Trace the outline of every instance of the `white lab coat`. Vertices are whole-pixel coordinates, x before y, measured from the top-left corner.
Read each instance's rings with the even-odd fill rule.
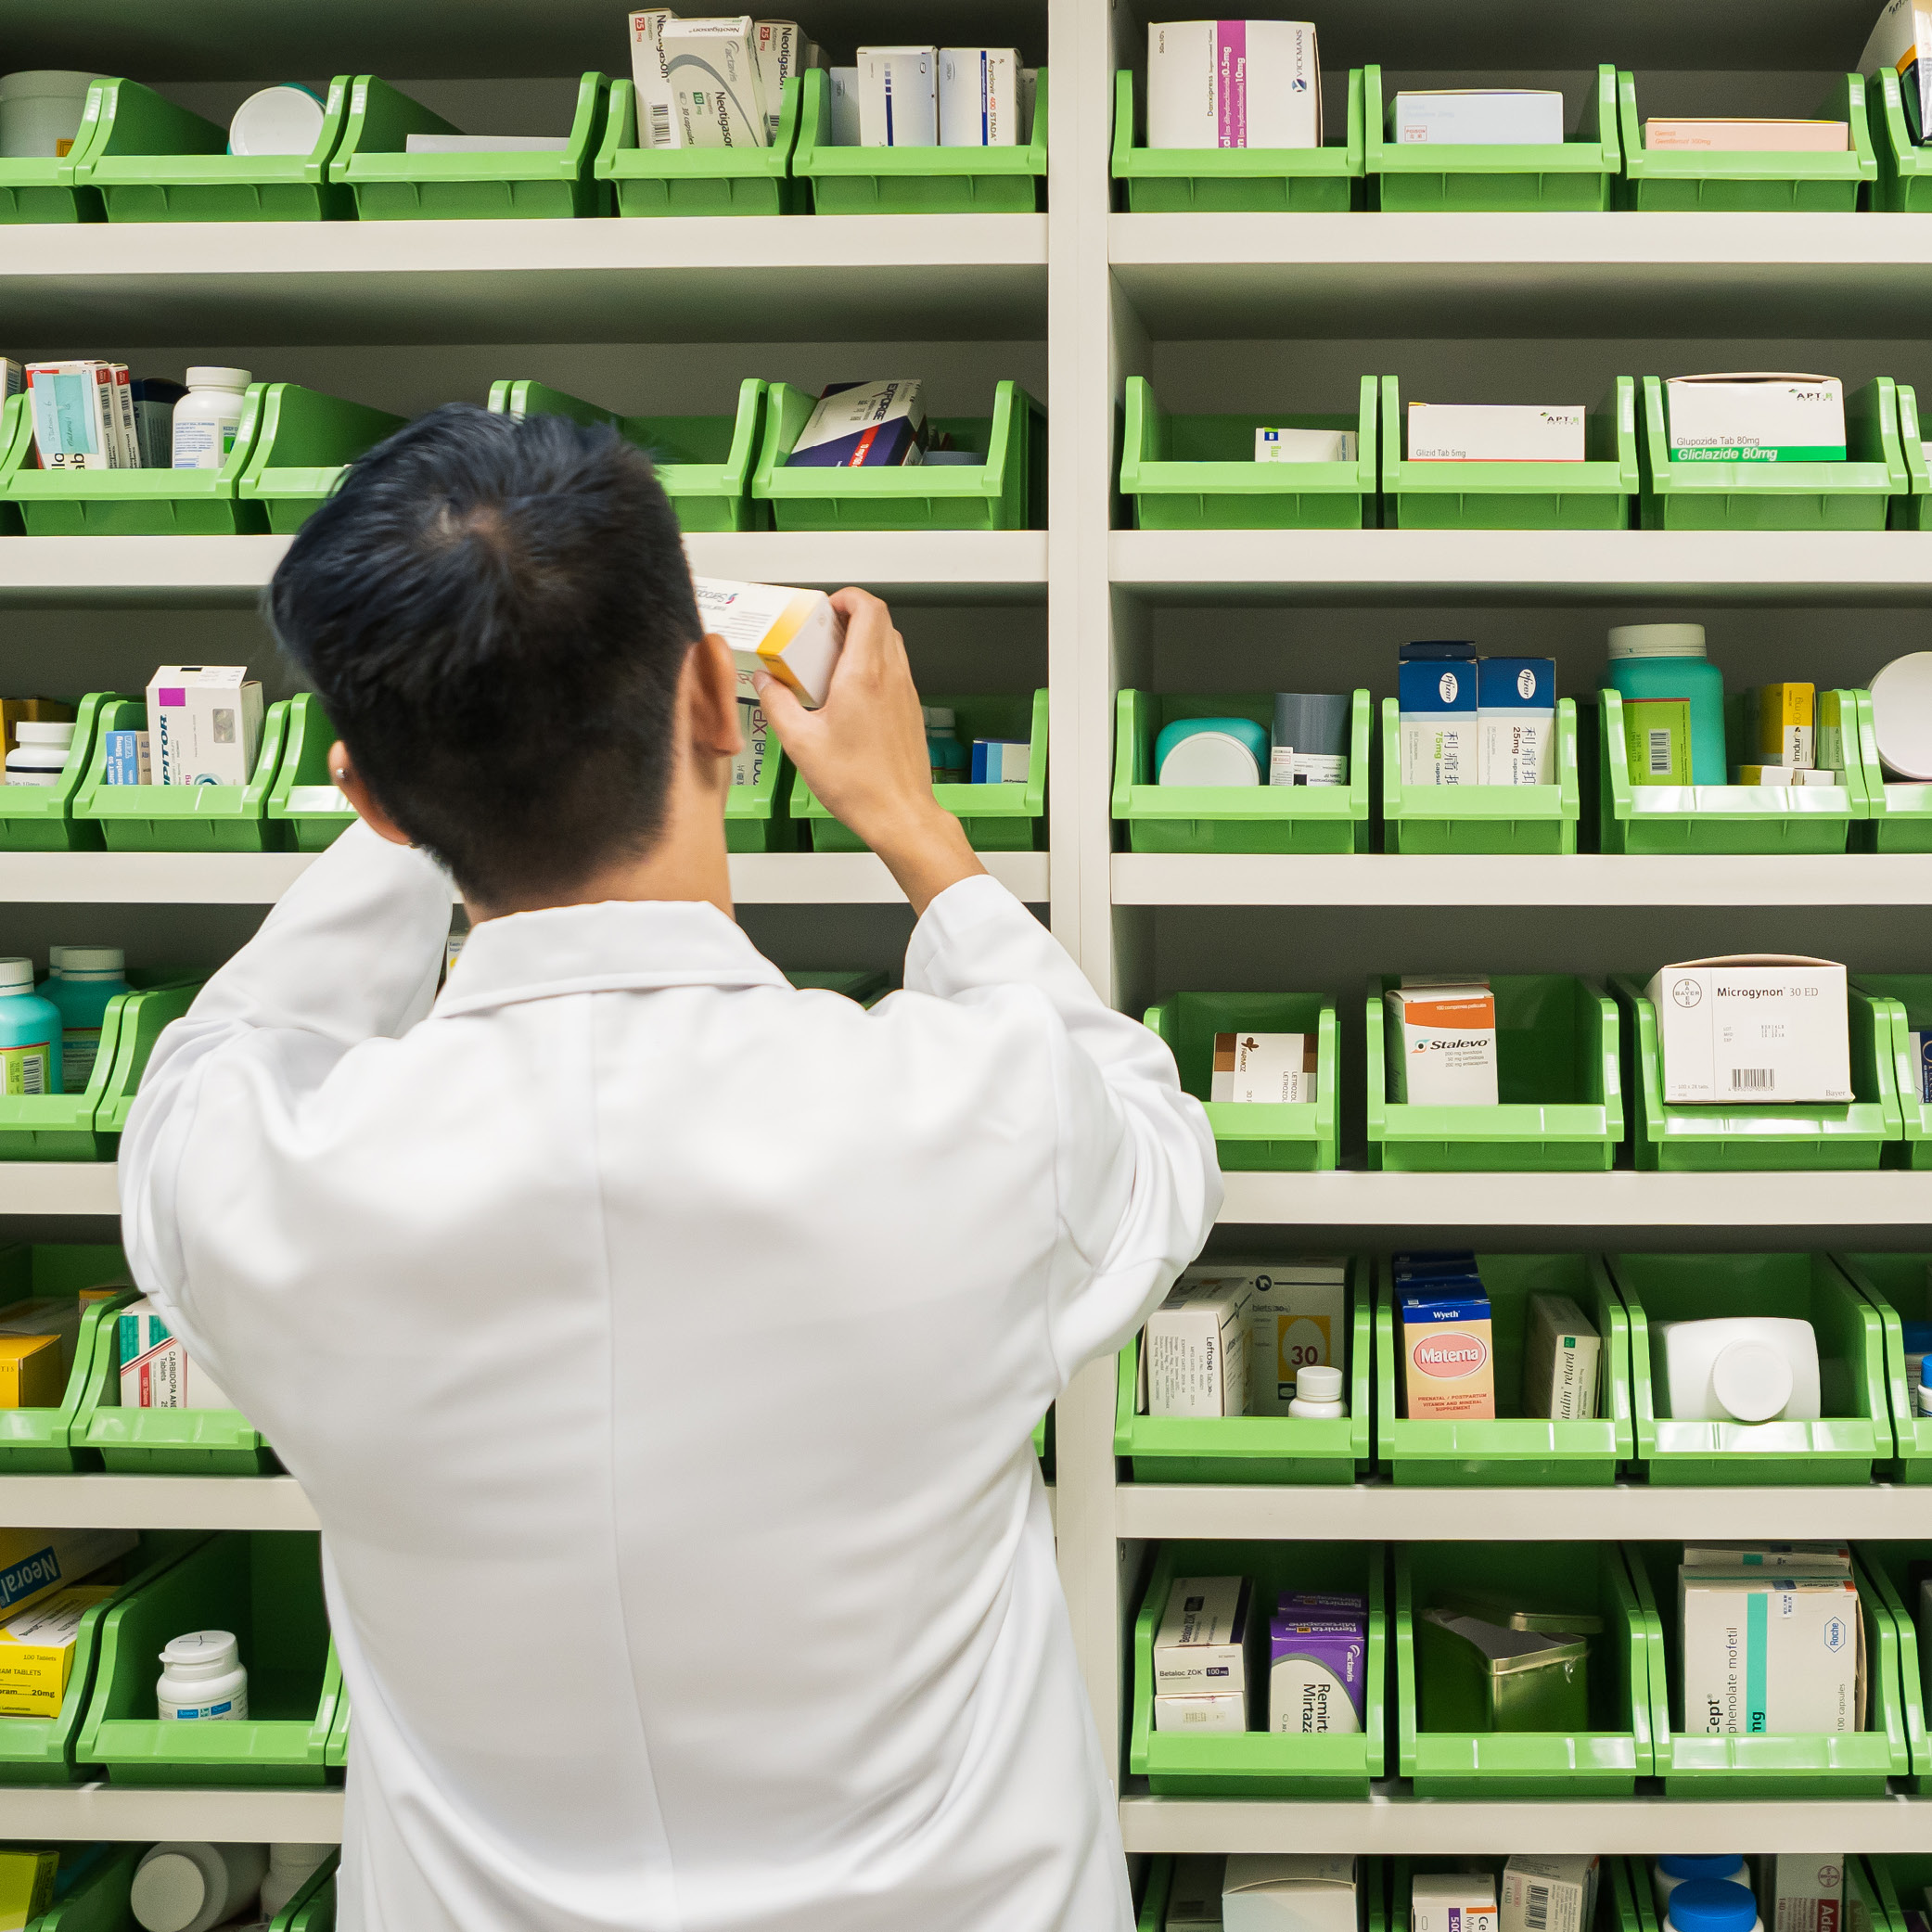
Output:
[[[910,941],[902,992],[868,1012],[832,993],[796,992],[724,915],[694,902],[611,902],[517,915],[479,927],[431,1010],[451,904],[444,874],[355,825],[317,863],[158,1044],[122,1146],[125,1232],[134,1275],[302,1482],[324,1528],[326,1591],[353,1715],[339,1925],[349,1932],[1111,1932],[1132,1925],[1107,1764],[1078,1678],[1030,1429],[1079,1365],[1127,1338],[1205,1239],[1222,1196],[1209,1132],[1161,1043],[1102,1004],[1040,924],[990,877],[960,882],[932,903]]]

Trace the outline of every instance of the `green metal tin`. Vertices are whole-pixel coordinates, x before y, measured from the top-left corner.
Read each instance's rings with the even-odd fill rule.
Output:
[[[776,136],[766,147],[702,147],[659,148],[639,146],[634,83],[621,79],[612,83],[604,135],[593,167],[595,179],[614,188],[617,214],[623,217],[787,215],[804,211],[804,189],[790,173],[803,104],[800,80],[796,76],[783,82],[780,123]]]
[[[1576,700],[1564,697],[1556,705],[1555,783],[1537,786],[1484,785],[1404,787],[1401,781],[1400,704],[1390,697],[1382,705],[1382,808],[1385,849],[1390,852],[1436,854],[1572,853],[1577,851],[1580,803]]]

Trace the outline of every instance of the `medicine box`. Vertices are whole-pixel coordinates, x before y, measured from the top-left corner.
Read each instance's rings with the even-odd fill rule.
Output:
[[[1822,1856],[1816,1853],[1776,1853],[1760,1855],[1752,1861],[1763,1932],[1846,1932],[1845,1861],[1842,1854]]]
[[[1571,1297],[1540,1292],[1529,1297],[1525,1334],[1522,1414],[1564,1421],[1587,1420],[1598,1414],[1597,1395],[1602,1340],[1591,1321]]]
[[[1858,62],[1857,72],[1869,76],[1889,69],[1898,78],[1911,141],[1922,145],[1932,131],[1932,9],[1914,0],[1887,0]]]
[[[1197,20],[1149,23],[1147,146],[1155,149],[1313,148],[1322,145],[1322,96],[1316,31],[1311,23],[1253,19]]]
[[[936,45],[861,46],[858,50],[860,146],[896,148],[931,147],[940,145],[938,87],[939,50]]]
[[[1254,432],[1254,461],[1267,463],[1355,462],[1359,441],[1357,430],[1275,427],[1258,427]]]
[[[1249,1414],[1286,1416],[1301,1368],[1311,1366],[1348,1367],[1346,1262],[1339,1258],[1243,1264],[1250,1296]]]
[[[1192,1576],[1173,1580],[1153,1646],[1153,1686],[1157,1695],[1246,1695],[1250,1688],[1250,1675],[1262,1629],[1255,1620],[1252,1580],[1244,1576]]]
[[[1398,670],[1401,741],[1401,775],[1403,786],[1426,787],[1474,785],[1480,781],[1479,673],[1474,660],[1419,659],[1401,662]]]
[[[1405,1414],[1410,1420],[1469,1421],[1496,1419],[1491,1304],[1480,1293],[1403,1294],[1398,1311],[1401,1332]]]
[[[1657,1015],[1665,1105],[1849,1103],[1852,1101],[1846,969],[1838,964],[1797,956],[1764,954],[1712,958],[1666,966],[1651,979],[1644,992]]]
[[[1030,741],[974,740],[970,757],[970,782],[974,784],[1026,784],[1030,778],[1031,747]]]
[[[0,1852],[0,1928],[21,1928],[41,1924],[43,1916],[54,1905],[60,1854],[53,1849],[8,1849]]]
[[[1496,1012],[1493,992],[1481,981],[1405,980],[1384,993],[1390,1098],[1401,1104],[1453,1107],[1492,1107],[1498,1104]]]
[[[1477,783],[1486,786],[1543,786],[1556,783],[1556,722],[1554,659],[1497,657],[1480,659],[1477,665],[1478,695],[1478,757]]]
[[[693,584],[700,621],[726,643],[741,673],[766,672],[788,687],[809,710],[822,706],[844,643],[845,625],[824,592],[694,576]]]
[[[1511,1855],[1504,1867],[1499,1889],[1500,1932],[1593,1932],[1600,1874],[1599,1858],[1591,1854],[1531,1856]]]
[[[1499,1932],[1495,1879],[1486,1874],[1467,1873],[1416,1874],[1412,1881],[1410,1923],[1413,1932]]]
[[[769,141],[776,142],[781,125],[784,84],[804,69],[809,50],[803,32],[796,22],[786,20],[759,20],[754,23],[757,63],[760,79],[760,95],[764,108]]]
[[[679,147],[697,148],[765,147],[769,143],[769,131],[757,59],[755,22],[748,16],[681,19],[673,14],[659,29],[665,72],[670,81],[680,131]]]
[[[1545,90],[1473,89],[1405,91],[1396,94],[1388,110],[1387,136],[1397,145],[1554,146],[1564,141],[1564,106],[1561,93]]]
[[[70,1363],[64,1360],[60,1337],[53,1334],[30,1335],[0,1333],[0,1409],[50,1408],[59,1405],[66,1388]]]
[[[1222,1932],[1355,1932],[1359,1924],[1356,1860],[1346,1855],[1236,1853],[1228,1857],[1221,1902]]]
[[[1224,1932],[1222,1914],[1222,1887],[1226,1858],[1222,1855],[1190,1854],[1174,1858],[1163,1914],[1157,1923],[1155,1932]]]
[[[1847,452],[1843,384],[1836,378],[1822,376],[1752,373],[1670,378],[1665,384],[1670,461],[1843,462]]]
[[[1748,748],[1760,762],[1805,770],[1814,765],[1814,727],[1817,707],[1816,685],[1807,683],[1786,682],[1757,687],[1747,694],[1746,710]]]
[[[673,16],[668,7],[633,11],[629,17],[632,39],[632,63],[636,103],[638,146],[647,148],[671,149],[683,146],[683,131],[670,78],[666,70],[661,39],[662,28]]]
[[[204,1369],[192,1362],[182,1339],[172,1333],[160,1312],[144,1298],[117,1315],[120,1406],[125,1409],[187,1410],[228,1410],[236,1406]]]
[[[160,667],[152,676],[146,694],[156,782],[165,786],[248,785],[252,777],[264,716],[261,682],[249,679],[244,667],[187,665]]]
[[[1306,1735],[1345,1734],[1359,1732],[1363,1723],[1367,1633],[1365,1611],[1351,1618],[1285,1606],[1270,1621],[1267,1729],[1272,1733]]]
[[[1586,454],[1586,409],[1581,405],[1551,406],[1428,403],[1412,401],[1407,406],[1407,460],[1413,462],[1583,462]]]
[[[89,1607],[115,1594],[115,1584],[81,1584],[66,1588],[0,1622],[0,1717],[33,1717],[50,1719],[58,1716],[71,1672],[80,1623]]]
[[[1018,58],[1014,48],[946,47],[939,50],[939,94],[940,146],[973,147],[1012,147],[1020,139]]]
[[[1242,1692],[1188,1695],[1157,1695],[1154,1700],[1154,1722],[1157,1732],[1215,1734],[1244,1733],[1247,1730],[1247,1698]]]
[[[153,782],[150,755],[151,734],[145,730],[121,729],[107,732],[104,782],[109,786],[146,785]]]
[[[1158,1416],[1226,1416],[1246,1414],[1249,1386],[1250,1299],[1247,1284],[1241,1276],[1191,1273],[1147,1319],[1141,1353],[1148,1414]]]
[[[15,1613],[43,1602],[63,1587],[82,1581],[108,1563],[135,1548],[139,1539],[134,1531],[120,1529],[0,1529],[0,1613]]]
[[[787,467],[875,467],[920,463],[928,441],[926,416],[917,379],[900,379],[827,386],[785,459]]]
[[[1857,1585],[1849,1579],[1767,1574],[1760,1569],[1725,1573],[1702,1569],[1680,1574],[1682,1729],[1694,1735],[1756,1735],[1771,1733],[1837,1734],[1864,1729],[1866,1688],[1862,1630]]]
[[[1209,1099],[1219,1103],[1298,1104],[1314,1099],[1317,1067],[1317,1035],[1304,1032],[1260,1032],[1245,1031],[1216,1034]]]

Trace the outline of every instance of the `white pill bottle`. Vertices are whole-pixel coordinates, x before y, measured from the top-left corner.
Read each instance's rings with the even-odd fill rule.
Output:
[[[239,1663],[237,1640],[231,1632],[203,1630],[173,1638],[160,1654],[162,1671],[156,1687],[159,1716],[164,1720],[237,1721],[248,1720],[248,1670]]]
[[[254,1903],[267,1869],[268,1849],[262,1844],[172,1842],[155,1845],[145,1855],[134,1877],[129,1900],[131,1914],[145,1932],[207,1932],[237,1917]]]
[[[1291,1417],[1309,1419],[1342,1419],[1349,1413],[1343,1395],[1342,1373],[1339,1367],[1311,1364],[1302,1367],[1299,1372],[1296,1396],[1291,1400],[1288,1412]]]
[[[253,377],[247,369],[198,365],[186,369],[187,392],[176,403],[173,419],[173,468],[177,469],[220,469],[231,454],[244,412],[245,393]]]
[[[1691,1878],[1676,1886],[1670,1897],[1665,1922],[1667,1932],[1762,1932],[1756,1899],[1745,1883],[1711,1878]]]
[[[318,1868],[337,1849],[333,1844],[276,1843],[269,1846],[267,1874],[262,1883],[259,1908],[262,1918],[274,1919],[290,1901]]]
[[[1748,1886],[1747,1871],[1743,1857],[1734,1854],[1708,1855],[1665,1855],[1653,1861],[1652,1879],[1657,1913],[1660,1922],[1667,1913],[1670,1896],[1681,1884],[1696,1879],[1721,1880]]]

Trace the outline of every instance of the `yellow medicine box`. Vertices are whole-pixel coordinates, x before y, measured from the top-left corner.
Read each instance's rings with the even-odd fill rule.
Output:
[[[63,1399],[67,1377],[60,1337],[54,1335],[14,1337],[0,1335],[0,1408],[24,1409],[58,1406]]]
[[[0,1625],[0,1717],[58,1718],[71,1672],[79,1627],[86,1610],[114,1594],[114,1585],[76,1585],[63,1590]],[[0,1929],[8,1923],[0,1911]]]
[[[0,1849],[0,1932],[20,1932],[52,1906],[59,1855],[53,1849]]]
[[[1757,754],[1751,762],[1804,769],[1813,766],[1816,687],[1810,683],[1785,683],[1759,686],[1751,695],[1752,726],[1749,748]]]

